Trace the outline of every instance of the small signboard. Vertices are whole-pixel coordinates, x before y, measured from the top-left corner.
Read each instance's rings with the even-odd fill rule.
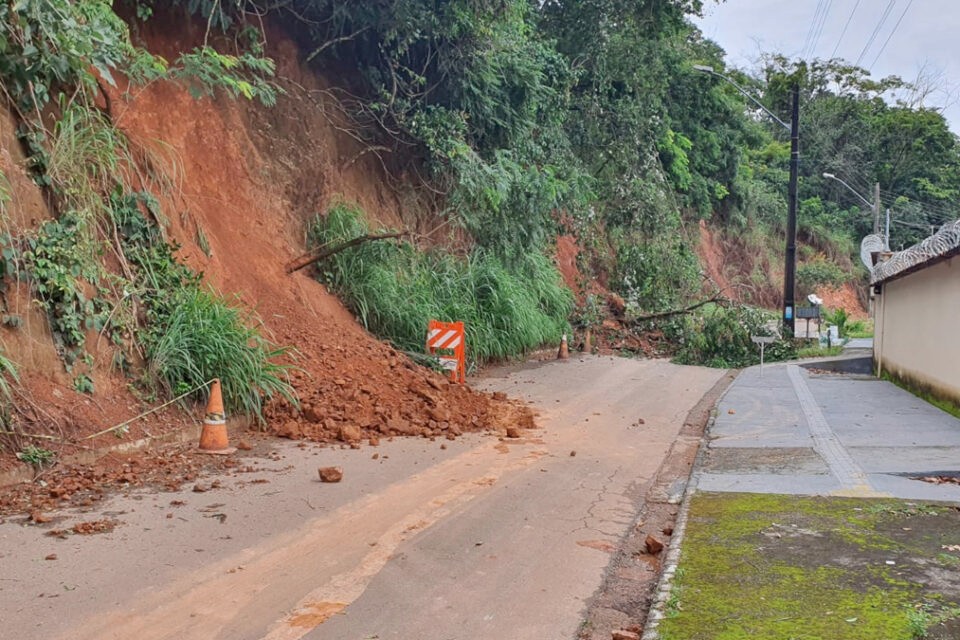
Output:
[[[777,338],[774,336],[759,336],[751,335],[751,341],[756,344],[760,345],[761,354],[760,371],[761,378],[763,376],[764,350],[766,345],[776,342]]]

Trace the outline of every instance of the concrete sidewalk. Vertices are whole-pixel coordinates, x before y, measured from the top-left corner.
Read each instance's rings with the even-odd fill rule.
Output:
[[[931,484],[911,478],[935,475],[955,475],[960,469],[960,420],[888,382],[867,375],[824,372],[827,363],[765,365],[744,370],[722,399],[696,485],[700,491],[742,492],[883,497],[960,502],[960,484]]]

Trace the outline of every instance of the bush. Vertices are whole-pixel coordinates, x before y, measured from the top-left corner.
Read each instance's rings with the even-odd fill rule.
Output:
[[[753,335],[771,335],[768,326],[769,316],[761,310],[745,306],[714,306],[697,315],[686,317],[671,324],[667,332],[668,337],[680,344],[674,361],[680,364],[692,364],[723,368],[735,368],[749,366],[760,362],[760,348],[750,340]],[[794,358],[797,352],[791,342],[781,340],[765,347],[765,361],[773,361]]]
[[[796,275],[797,284],[803,295],[815,292],[816,288],[822,286],[836,287],[845,283],[851,277],[838,265],[821,257],[797,266]]]
[[[319,265],[322,279],[343,299],[367,329],[406,351],[423,351],[427,324],[430,319],[445,321],[465,321],[469,360],[480,362],[517,355],[557,339],[568,329],[567,319],[572,309],[572,294],[563,284],[558,271],[547,257],[537,252],[529,252],[507,261],[489,251],[477,250],[465,258],[439,250],[423,253],[407,242],[366,242],[342,251]],[[341,203],[333,207],[325,218],[317,218],[312,230],[312,239],[319,244],[335,244],[367,233],[368,229],[359,210]]]

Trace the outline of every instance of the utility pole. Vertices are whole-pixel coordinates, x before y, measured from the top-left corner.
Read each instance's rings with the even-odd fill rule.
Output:
[[[773,120],[781,126],[790,131],[791,137],[790,177],[788,193],[788,212],[787,223],[782,322],[785,329],[789,331],[790,337],[794,336],[795,322],[795,288],[796,242],[798,200],[799,144],[799,86],[796,82],[791,88],[792,102],[792,111],[791,124],[787,124],[772,112],[757,99],[730,78],[705,65],[692,65],[694,70],[720,78],[733,86]]]
[[[800,153],[799,148],[799,84],[794,84],[791,91],[792,97],[790,174],[788,193],[788,211],[786,237],[786,254],[785,259],[783,325],[788,330],[791,337],[794,335],[795,301],[796,234],[797,224],[798,190],[798,177]]]
[[[880,230],[880,216],[881,212],[880,193],[880,185],[878,181],[874,186],[874,200],[873,205],[874,221],[873,234],[879,234]]]

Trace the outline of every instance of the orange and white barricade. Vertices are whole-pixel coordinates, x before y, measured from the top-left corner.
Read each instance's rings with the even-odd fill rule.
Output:
[[[442,368],[450,372],[451,381],[465,384],[465,335],[463,322],[446,323],[434,320],[429,320],[426,345],[428,354],[436,355]]]

